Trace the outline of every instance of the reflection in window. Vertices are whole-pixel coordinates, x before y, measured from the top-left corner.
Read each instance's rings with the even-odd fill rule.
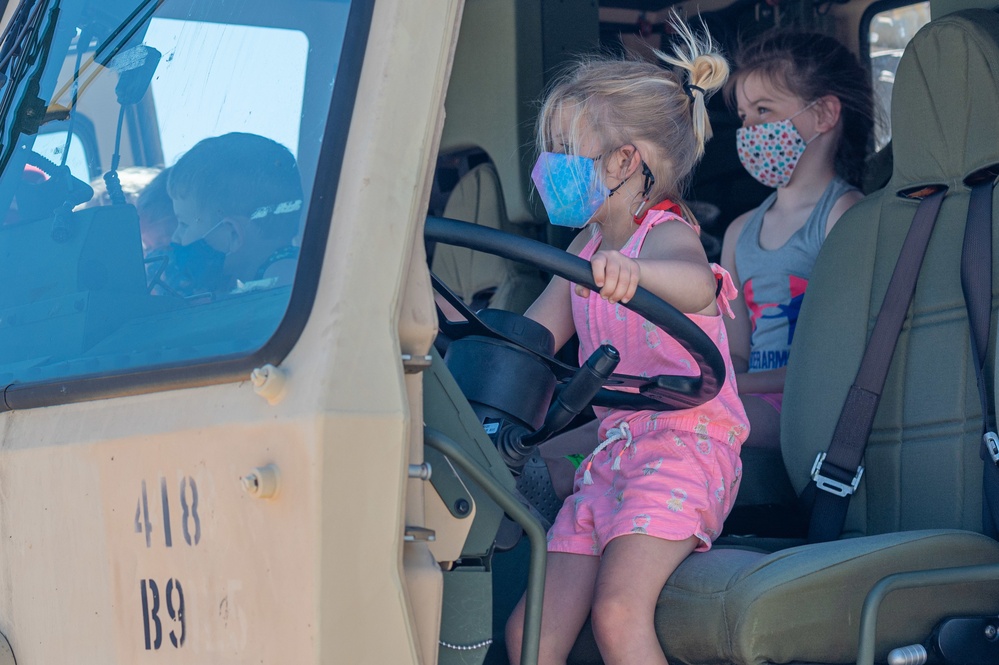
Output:
[[[143,42],[164,54],[151,85],[154,100],[158,108],[185,108],[185,113],[159,113],[159,130],[165,162],[171,163],[202,138],[233,132],[244,132],[264,135],[297,152],[309,44],[306,35],[300,31],[265,27],[222,25],[191,21],[153,18]],[[263,104],[261,100],[281,100],[281,103]]]
[[[40,134],[36,139],[33,146],[34,151],[55,163],[65,163],[74,177],[83,180],[89,180],[88,156],[80,138],[74,134],[69,143],[69,150],[64,161],[63,156],[66,151],[68,133],[64,131]]]
[[[286,316],[301,240],[347,27],[350,0],[114,0],[83,0],[73,3],[39,0],[37,13],[23,13],[27,27],[0,48],[13,52],[0,100],[0,281],[0,386],[134,372],[246,356],[266,344]],[[43,50],[43,56],[23,61],[18,54]]]

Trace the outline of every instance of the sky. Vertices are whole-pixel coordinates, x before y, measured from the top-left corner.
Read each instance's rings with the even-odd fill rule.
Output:
[[[304,33],[286,29],[231,25],[153,18],[143,43],[160,50],[162,58],[152,81],[152,91],[158,114],[165,163],[170,166],[187,150],[203,138],[235,131],[255,133],[271,138],[297,153],[298,138],[309,44]],[[182,112],[169,112],[178,106]]]

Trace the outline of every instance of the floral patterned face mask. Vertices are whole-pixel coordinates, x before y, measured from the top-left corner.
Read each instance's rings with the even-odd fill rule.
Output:
[[[765,186],[775,188],[785,187],[789,182],[796,166],[808,143],[821,134],[817,134],[806,142],[790,120],[816,104],[817,99],[783,121],[759,124],[737,130],[737,145],[738,155],[743,166],[755,179]]]

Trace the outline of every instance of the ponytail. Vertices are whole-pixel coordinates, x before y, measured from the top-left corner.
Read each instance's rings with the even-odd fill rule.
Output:
[[[705,101],[725,84],[729,71],[728,63],[717,51],[709,35],[705,32],[703,37],[698,39],[676,13],[672,11],[669,24],[680,38],[671,55],[658,50],[654,51],[658,58],[664,62],[685,71],[687,80],[682,86],[691,106],[691,114],[694,136],[696,140],[696,158],[703,156],[705,143],[711,138],[712,134]]]
[[[708,36],[698,37],[674,14],[671,24],[681,40],[671,54],[654,51],[659,63],[626,57],[590,56],[582,59],[555,81],[542,105],[537,124],[537,143],[539,151],[547,151],[561,143],[571,153],[577,149],[580,130],[585,127],[596,135],[601,150],[611,150],[639,140],[647,147],[641,156],[654,177],[654,183],[637,204],[639,213],[647,203],[655,204],[667,198],[679,201],[693,169],[704,153],[704,144],[712,135],[705,104],[707,98],[724,85],[730,70]]]

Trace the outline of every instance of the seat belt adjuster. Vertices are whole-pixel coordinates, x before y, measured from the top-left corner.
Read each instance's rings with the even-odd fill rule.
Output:
[[[852,495],[858,487],[864,471],[863,465],[858,466],[856,474],[849,485],[828,477],[821,474],[821,468],[826,456],[826,452],[820,452],[817,456],[811,471],[811,478],[816,484],[817,488],[840,497],[846,497]],[[999,436],[995,441],[999,446]]]
[[[999,435],[992,431],[988,431],[983,436],[983,442],[991,459],[995,464],[999,465]]]

